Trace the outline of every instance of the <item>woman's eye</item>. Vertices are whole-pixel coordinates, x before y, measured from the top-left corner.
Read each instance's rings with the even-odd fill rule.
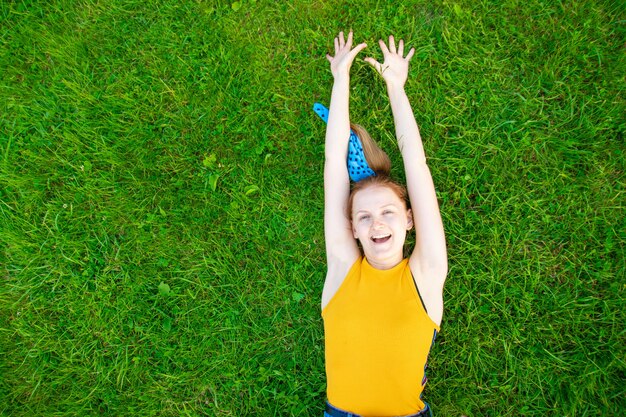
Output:
[[[367,220],[371,217],[367,215],[363,216],[362,216],[358,219],[361,221]]]

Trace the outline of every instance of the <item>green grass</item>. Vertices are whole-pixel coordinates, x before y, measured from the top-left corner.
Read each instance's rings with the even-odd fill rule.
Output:
[[[624,96],[626,12],[617,2],[464,1],[342,2],[244,0],[236,4],[224,1],[67,1],[0,3],[0,266],[0,414],[10,416],[172,416],[321,415],[325,394],[322,327],[319,306],[325,269],[322,226],[322,174],[324,126],[310,109],[316,100],[328,104],[332,79],[325,57],[338,30],[354,28],[356,40],[369,42],[368,53],[381,57],[375,41],[391,32],[416,48],[407,88],[422,132],[443,215],[451,260],[441,333],[431,355],[428,385],[424,396],[438,416],[618,416],[625,408],[625,157],[626,102]],[[398,168],[400,160],[393,140],[393,124],[383,82],[360,60],[353,65],[352,116],[378,138]]]

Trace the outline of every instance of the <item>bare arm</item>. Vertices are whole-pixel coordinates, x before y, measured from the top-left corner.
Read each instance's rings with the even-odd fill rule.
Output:
[[[334,77],[325,142],[324,187],[325,204],[324,219],[325,238],[328,269],[322,297],[322,308],[330,301],[343,281],[349,269],[359,255],[359,250],[352,233],[350,220],[347,216],[346,210],[350,189],[349,177],[346,163],[350,131],[349,120],[349,71],[355,56],[367,45],[359,44],[352,50],[352,31],[346,41],[341,31],[339,35],[335,40],[335,57],[327,56]]]
[[[401,39],[396,49],[394,37],[390,36],[388,48],[383,41],[378,42],[384,55],[383,65],[371,58],[365,60],[379,71],[386,83],[394,120],[397,140],[403,158],[408,190],[416,229],[416,245],[410,258],[411,269],[430,316],[435,322],[440,322],[443,313],[442,294],[448,266],[444,231],[435,189],[429,168],[428,168],[420,134],[409,100],[403,88],[408,75],[409,62],[414,53],[412,48],[404,58],[403,55],[404,44]]]

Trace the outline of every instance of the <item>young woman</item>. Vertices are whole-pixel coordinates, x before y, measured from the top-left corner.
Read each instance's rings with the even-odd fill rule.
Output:
[[[444,233],[435,190],[425,156],[419,131],[404,86],[407,79],[409,62],[414,53],[413,47],[404,57],[404,45],[401,39],[397,45],[391,35],[387,46],[382,40],[378,42],[385,58],[382,64],[371,58],[364,59],[377,70],[385,81],[394,119],[397,140],[403,158],[407,184],[406,189],[389,178],[389,160],[362,128],[353,125],[353,129],[361,139],[368,164],[377,175],[358,181],[351,190],[346,160],[351,126],[349,118],[349,71],[355,56],[367,46],[363,43],[352,48],[353,33],[349,33],[347,40],[342,31],[334,41],[334,56],[327,55],[334,79],[325,142],[324,188],[325,192],[325,237],[328,269],[322,296],[322,315],[324,320],[328,404],[324,416],[423,416],[431,414],[428,405],[420,399],[426,381],[425,372],[428,353],[438,331],[443,312],[442,291],[447,272],[447,257]],[[416,243],[409,258],[402,258],[406,234],[413,227],[416,231]]]

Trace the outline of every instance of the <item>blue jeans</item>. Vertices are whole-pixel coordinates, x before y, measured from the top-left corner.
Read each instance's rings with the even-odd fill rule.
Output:
[[[362,416],[345,411],[337,408],[333,406],[327,402],[324,414],[324,417],[362,417]],[[416,414],[413,414],[409,416],[403,416],[406,417],[433,417],[432,412],[428,404],[425,402],[425,408]]]

